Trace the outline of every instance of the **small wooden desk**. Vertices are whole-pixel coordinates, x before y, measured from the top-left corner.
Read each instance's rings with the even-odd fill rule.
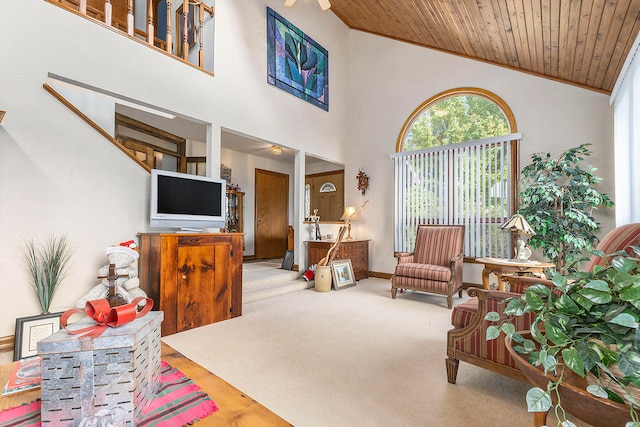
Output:
[[[245,426],[249,427],[262,425],[273,426],[293,426],[259,403],[206,369],[187,358],[166,344],[162,342],[161,358],[172,366],[180,370],[205,391],[218,406],[220,410],[193,424],[198,427],[217,426]],[[0,410],[31,402],[40,397],[40,388],[7,396],[0,396]],[[0,365],[0,383],[3,387],[7,381],[12,367],[12,363]]]
[[[484,289],[490,290],[489,275],[494,274],[498,279],[498,286],[500,291],[505,291],[505,283],[500,277],[504,275],[528,275],[541,278],[546,278],[543,272],[544,269],[555,267],[555,264],[535,261],[523,262],[518,262],[513,260],[498,258],[477,258],[476,261],[484,264],[484,268],[482,272],[482,280]]]

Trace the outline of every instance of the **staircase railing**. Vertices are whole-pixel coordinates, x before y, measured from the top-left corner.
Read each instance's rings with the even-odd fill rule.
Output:
[[[160,49],[173,56],[196,66],[206,72],[204,61],[205,47],[204,30],[205,13],[213,19],[215,8],[207,5],[200,1],[181,0],[182,6],[182,13],[174,17],[172,0],[166,0],[166,25],[165,40],[156,36],[156,24],[159,32],[162,25],[154,16],[154,6],[158,2],[153,0],[127,0],[127,7],[126,22],[114,17],[113,13],[112,0],[104,0],[104,9],[100,10],[87,4],[87,0],[44,0],[50,3],[75,12],[91,20],[100,22],[136,40],[144,40],[149,45]],[[136,2],[146,1],[146,32],[135,27],[134,7]],[[190,35],[195,43],[196,33],[200,34],[197,41],[198,45],[197,65],[189,62],[190,42]],[[194,28],[189,28],[189,23],[195,22],[195,18],[191,21],[190,10],[195,12],[198,17],[198,31]],[[174,27],[181,44],[180,49],[173,45],[173,31]],[[179,18],[183,22],[177,22]]]

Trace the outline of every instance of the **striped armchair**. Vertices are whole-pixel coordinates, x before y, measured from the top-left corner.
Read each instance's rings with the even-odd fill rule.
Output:
[[[448,381],[455,385],[460,360],[526,382],[526,379],[516,366],[504,344],[504,334],[495,340],[486,341],[486,331],[488,326],[498,324],[484,320],[485,316],[488,312],[494,311],[502,315],[506,304],[499,303],[509,297],[521,295],[528,286],[538,283],[553,287],[552,281],[531,277],[507,276],[510,286],[510,292],[491,291],[477,288],[470,288],[466,291],[473,298],[462,304],[457,305],[452,312],[452,322],[453,328],[448,332],[446,368]],[[635,223],[622,226],[613,230],[602,239],[597,248],[607,255],[621,250],[631,251],[630,246],[640,246],[640,224]],[[515,318],[515,330],[529,330],[531,323],[532,315]],[[584,271],[590,271],[597,265],[603,265],[607,263],[607,258],[592,256]]]
[[[396,298],[398,288],[439,294],[447,296],[447,307],[452,309],[452,297],[457,291],[460,297],[462,290],[462,270],[464,254],[464,226],[456,225],[419,225],[417,233],[414,253],[400,253],[396,255],[398,259],[391,281],[392,299]]]

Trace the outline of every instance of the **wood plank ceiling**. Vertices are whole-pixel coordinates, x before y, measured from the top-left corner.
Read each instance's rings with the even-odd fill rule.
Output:
[[[612,91],[619,73],[640,29],[640,0],[356,0],[331,0],[331,11],[351,28],[519,70],[608,94]]]

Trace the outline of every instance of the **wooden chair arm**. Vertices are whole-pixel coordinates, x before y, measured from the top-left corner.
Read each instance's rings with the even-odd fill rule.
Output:
[[[453,341],[464,338],[469,336],[479,329],[484,340],[486,332],[486,326],[490,323],[483,320],[489,311],[497,310],[501,315],[505,305],[497,303],[511,297],[519,297],[520,294],[509,292],[493,290],[486,290],[482,288],[471,287],[466,290],[469,296],[473,297],[477,297],[478,303],[477,312],[470,323],[462,329],[453,329],[448,332],[449,347],[453,352]]]

